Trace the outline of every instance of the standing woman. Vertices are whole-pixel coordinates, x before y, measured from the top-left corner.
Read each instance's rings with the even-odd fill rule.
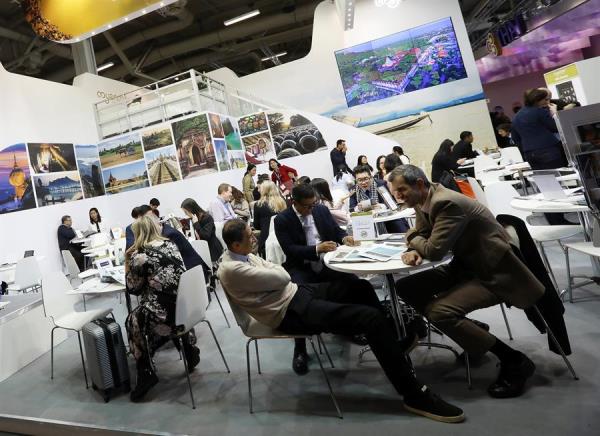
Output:
[[[174,243],[161,236],[157,226],[149,216],[143,216],[136,220],[132,225],[135,242],[126,253],[126,278],[128,292],[140,297],[139,305],[130,313],[126,320],[130,349],[136,361],[137,375],[136,387],[130,394],[131,401],[138,402],[159,381],[153,369],[151,360],[156,350],[170,339],[170,335],[175,333],[175,307],[180,278],[185,269],[181,255]],[[189,333],[183,336],[183,345],[189,371],[193,369],[200,361],[200,350],[195,346],[196,337]]]
[[[102,219],[100,214],[97,208],[93,207],[89,211],[89,219],[90,223],[89,230],[91,232],[100,233],[107,230],[104,224],[102,224]]]
[[[357,166],[365,165],[368,166],[372,174],[373,171],[373,169],[372,167],[368,162],[367,156],[363,155],[360,155],[358,158],[357,162]]]
[[[402,147],[398,146],[394,146],[393,149],[393,153],[395,153],[399,157],[402,164],[402,165],[406,165],[410,164],[410,158],[406,155],[405,155]]]
[[[200,207],[195,200],[188,198],[182,202],[181,207],[187,217],[191,219],[192,221],[196,239],[202,240],[206,240],[208,244],[212,262],[219,259],[223,251],[222,245],[216,235],[216,231],[214,221],[211,215]]]
[[[270,181],[265,181],[259,186],[261,197],[254,205],[254,218],[253,223],[254,229],[260,231],[260,235],[258,241],[258,247],[259,253],[263,258],[265,255],[265,243],[270,229],[271,217],[286,209],[287,206],[285,201],[282,197],[276,185]]]
[[[556,112],[556,106],[550,102],[551,96],[549,90],[542,88],[527,90],[524,96],[525,106],[517,113],[513,119],[511,133],[512,138],[524,153],[524,158],[530,165],[533,170],[553,169],[566,166],[567,162],[558,132],[557,126],[553,116]]]
[[[271,180],[279,187],[284,194],[286,193],[290,194],[293,187],[298,174],[296,170],[292,168],[279,163],[276,159],[269,159],[269,167],[272,172],[271,176]]]
[[[255,187],[255,183],[253,177],[256,175],[257,169],[256,165],[249,163],[246,171],[243,177],[242,183],[243,193],[246,200],[250,203],[254,201],[253,195],[253,191]]]
[[[385,169],[385,165],[386,156],[384,155],[379,155],[376,161],[377,170],[374,175],[374,178],[380,180],[385,180],[385,177],[387,173]]]

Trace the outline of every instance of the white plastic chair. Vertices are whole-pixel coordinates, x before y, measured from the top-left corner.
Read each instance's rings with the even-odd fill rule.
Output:
[[[220,242],[221,243],[223,248],[227,247],[226,246],[225,242],[223,239],[222,235],[224,224],[224,222],[218,222],[214,221],[215,227],[215,233],[217,238]]]
[[[255,347],[258,373],[262,375],[258,347],[258,339],[283,339],[287,340],[301,338],[309,340],[322,372],[328,387],[330,395],[338,414],[339,418],[344,418],[335,396],[327,374],[324,369],[321,359],[313,341],[313,335],[308,334],[302,335],[300,334],[296,335],[283,333],[257,321],[234,302],[231,299],[225,287],[223,287],[236,321],[245,336],[249,338],[246,344],[247,377],[248,381],[249,412],[253,414],[253,402],[250,365],[250,344],[254,341]],[[318,342],[324,349],[332,368],[335,368],[327,349],[320,335],[316,335]]]
[[[34,256],[30,256],[18,260],[15,269],[15,279],[13,284],[9,285],[8,291],[20,292],[24,292],[30,289],[35,290],[39,290],[41,277],[42,277],[38,262]]]
[[[179,341],[180,347],[183,354],[183,358],[193,409],[196,409],[194,400],[185,351],[182,341],[182,336],[188,333],[198,324],[202,322],[206,323],[210,330],[228,373],[230,373],[230,370],[218,341],[210,323],[206,318],[206,307],[208,302],[203,269],[200,265],[182,273],[178,288],[175,311],[175,324],[178,329],[178,333],[171,338]]]
[[[213,279],[214,273],[212,270],[213,265],[208,244],[208,242],[204,240],[191,240],[190,243],[194,249],[202,259],[207,266],[211,269],[210,274],[210,278]],[[221,303],[215,287],[213,284],[214,280],[210,280],[212,281],[206,283],[208,291],[213,293],[219,305],[227,324],[228,328],[230,328],[230,324],[226,315],[223,307]]]
[[[69,278],[71,285],[75,288],[82,284],[82,279],[78,276],[81,272],[72,254],[69,250],[61,250],[62,256]]]
[[[269,235],[265,242],[265,257],[267,261],[280,265],[282,265],[286,260],[285,254],[282,249],[276,236],[274,225],[274,220],[276,216],[275,214],[271,219],[269,229]]]
[[[54,331],[59,328],[77,332],[86,388],[88,388],[87,376],[81,341],[81,331],[84,325],[94,320],[102,318],[112,313],[113,308],[101,309],[97,309],[85,312],[78,312],[73,309],[78,300],[78,295],[68,295],[67,292],[74,290],[65,275],[61,272],[51,272],[43,276],[41,282],[42,298],[45,316],[51,319],[54,326],[51,331],[51,379],[53,379],[53,360],[54,338]]]
[[[471,177],[468,177],[467,179],[471,188],[472,189],[476,199],[478,202],[487,207],[488,207],[487,200],[484,192],[477,180]]]
[[[524,162],[522,155],[518,147],[513,146],[500,149],[501,158],[500,161],[500,165],[509,165]]]
[[[524,221],[531,236],[537,245],[543,260],[557,290],[559,290],[554,274],[545,252],[543,243],[555,241],[565,250],[561,240],[581,233],[583,229],[581,225],[546,225],[532,226],[528,224],[527,219],[531,214],[529,212],[516,209],[511,206],[511,200],[520,195],[508,181],[487,186],[485,192],[489,207],[494,216],[505,214],[515,216]]]

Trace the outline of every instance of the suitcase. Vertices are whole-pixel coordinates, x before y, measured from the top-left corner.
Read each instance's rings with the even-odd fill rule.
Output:
[[[119,324],[111,318],[103,318],[91,322],[85,325],[82,330],[87,363],[93,389],[100,391],[105,402],[109,401],[110,397],[121,388],[125,393],[130,391],[130,378],[125,346]]]

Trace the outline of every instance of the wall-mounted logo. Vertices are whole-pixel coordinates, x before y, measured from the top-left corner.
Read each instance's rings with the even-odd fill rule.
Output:
[[[24,10],[26,19],[38,35],[49,40],[62,43],[75,43],[118,26],[126,22],[176,2],[178,0],[94,0],[23,0],[21,3]]]

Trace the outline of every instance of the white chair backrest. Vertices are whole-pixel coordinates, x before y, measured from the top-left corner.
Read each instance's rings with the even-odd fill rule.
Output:
[[[15,269],[15,284],[21,289],[25,289],[39,285],[41,278],[41,273],[37,259],[33,256],[23,258],[18,260]]]
[[[223,239],[222,235],[224,224],[224,222],[215,222],[215,231],[217,239],[221,242],[223,248],[225,249],[226,247],[225,241]]]
[[[500,182],[487,186],[485,190],[488,206],[494,216],[501,214],[506,214],[515,216],[520,218],[526,222],[526,217],[531,213],[513,208],[510,204],[513,199],[519,195],[515,188],[508,182]]]
[[[282,249],[277,238],[274,226],[274,221],[276,214],[271,218],[269,230],[269,234],[265,242],[265,257],[267,261],[280,265],[284,263],[286,259],[285,254]]]
[[[57,271],[42,275],[41,285],[43,305],[46,317],[51,317],[55,320],[64,315],[75,312],[74,307],[76,303],[81,299],[76,295],[68,295],[67,292],[73,289],[67,278],[62,272]]]
[[[487,207],[488,207],[486,196],[483,190],[477,180],[471,177],[467,177],[468,181],[471,188],[472,189],[477,201],[481,203],[483,205]]]
[[[68,274],[71,278],[73,277],[77,277],[80,272],[81,272],[73,256],[69,250],[63,250],[61,251],[63,259],[63,260],[67,269]]]
[[[207,266],[212,267],[212,261],[208,244],[208,242],[204,240],[189,240],[190,243],[194,249],[204,262]]]
[[[225,287],[223,285],[223,289],[229,303],[230,307],[238,325],[241,329],[245,335],[253,319],[252,317],[231,299]]]
[[[204,319],[208,302],[207,292],[203,269],[200,265],[186,271],[181,275],[177,295],[175,313],[175,322],[177,326],[183,325],[186,332],[188,331]]]
[[[500,165],[509,165],[517,163],[524,162],[520,151],[518,147],[512,146],[500,149],[501,156]]]

